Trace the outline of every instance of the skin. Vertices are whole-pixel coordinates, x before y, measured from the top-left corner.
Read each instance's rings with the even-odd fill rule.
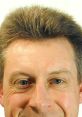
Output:
[[[4,106],[5,112],[5,117],[77,117],[78,115],[79,104],[81,100],[81,86],[78,82],[77,77],[77,70],[75,60],[74,51],[72,46],[67,40],[65,37],[59,38],[61,37],[50,40],[38,41],[32,42],[34,41],[22,40],[18,40],[11,43],[6,50],[5,57],[5,63],[4,72],[3,85],[0,91],[0,101],[3,106]]]

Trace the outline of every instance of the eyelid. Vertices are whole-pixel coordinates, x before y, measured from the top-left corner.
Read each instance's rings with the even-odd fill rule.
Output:
[[[61,76],[52,76],[48,79],[50,80],[55,79],[59,79],[63,80],[67,79]]]
[[[30,79],[34,78],[32,75],[24,72],[18,71],[20,72],[16,71],[10,75],[10,82],[11,82],[19,78],[19,79],[24,78],[32,78]]]
[[[64,81],[64,78],[56,77],[52,77],[54,78],[50,78],[49,81],[52,80],[57,80],[58,79]]]
[[[65,80],[63,81],[68,81],[70,79],[69,75],[61,73],[62,74],[53,74],[49,76],[49,79],[54,79],[52,78],[58,79]]]
[[[58,77],[54,77],[54,78],[49,79],[49,82],[52,82],[54,80],[61,80],[62,84],[63,83],[67,81],[63,78]]]
[[[14,85],[17,80],[25,80],[29,79],[29,77],[25,77],[27,78],[20,76],[22,77],[19,76],[17,77],[13,77],[13,79],[10,79],[9,82],[10,85]]]
[[[25,78],[20,78],[22,79],[18,79],[14,81],[14,85],[18,80],[18,82],[26,80],[27,81],[29,79]]]
[[[18,89],[22,89],[20,90],[29,88],[33,85],[32,84],[28,79],[22,78],[24,79],[18,79],[13,82],[14,87]],[[23,85],[21,81],[25,81],[23,80],[27,81],[27,83]]]
[[[35,83],[35,80],[32,78],[28,78],[30,77],[26,78],[19,78],[15,80],[14,81],[13,83],[15,84],[18,80],[19,82],[22,81],[26,80],[27,81],[30,83]]]

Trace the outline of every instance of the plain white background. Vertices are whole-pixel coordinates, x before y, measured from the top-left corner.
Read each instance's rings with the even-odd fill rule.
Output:
[[[21,6],[28,6],[37,5],[50,7],[58,9],[61,11],[63,11],[69,14],[70,15],[72,15],[75,21],[82,26],[82,2],[81,2],[82,0],[0,0],[0,24],[1,24],[7,14],[12,11],[16,8],[20,7]],[[4,110],[0,105],[0,117],[4,117]],[[82,117],[82,105],[80,105],[79,112],[79,116],[77,117]]]

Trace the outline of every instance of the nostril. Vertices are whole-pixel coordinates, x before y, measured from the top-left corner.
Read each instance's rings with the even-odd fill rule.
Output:
[[[39,113],[39,112],[38,108],[34,107],[31,107],[31,108],[34,112]]]

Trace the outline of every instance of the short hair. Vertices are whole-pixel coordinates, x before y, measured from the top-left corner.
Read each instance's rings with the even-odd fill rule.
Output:
[[[41,40],[52,39],[56,37],[66,37],[73,46],[74,47],[75,55],[76,55],[75,58],[78,72],[79,76],[79,81],[81,81],[82,71],[82,30],[80,26],[74,21],[72,17],[62,12],[58,11],[54,9],[43,7],[38,6],[35,6],[31,7],[27,7],[19,8],[9,14],[5,19],[2,24],[0,28],[0,79],[3,79],[4,71],[4,64],[5,58],[3,57],[4,55],[3,53],[8,46],[9,44],[18,39],[33,40],[37,40],[37,41]]]

